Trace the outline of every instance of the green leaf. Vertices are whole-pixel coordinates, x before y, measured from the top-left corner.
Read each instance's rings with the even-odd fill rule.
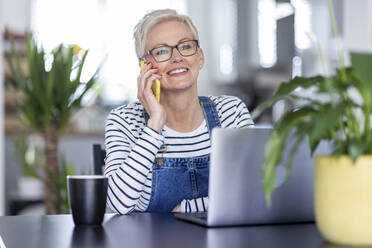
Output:
[[[364,104],[369,110],[372,109],[372,58],[372,54],[360,53],[351,53],[351,61],[353,69],[355,76],[354,80],[356,83],[357,88],[358,86],[359,91],[363,98]]]
[[[352,66],[355,73],[361,80],[363,82],[367,85],[370,85],[371,89],[372,87],[372,69],[371,71],[372,65],[372,53],[359,53],[353,52],[350,54],[351,62]]]
[[[86,58],[88,54],[88,50],[86,50],[83,55],[82,59],[79,65],[78,66],[78,71],[77,76],[75,80],[75,81],[80,82],[82,71],[83,67],[85,63]]]
[[[34,115],[34,109],[31,104],[25,104],[21,105],[17,104],[23,118],[32,129],[36,132],[40,132],[40,124],[37,118],[38,117]]]
[[[354,140],[352,141],[351,141],[349,146],[348,147],[348,153],[352,159],[353,163],[355,163],[357,159],[360,155],[368,153],[369,149],[372,145],[372,141],[370,140]]]
[[[309,88],[315,85],[317,85],[322,83],[326,80],[324,78],[320,76],[316,76],[316,77],[307,78],[301,77],[296,77],[290,81],[281,83],[278,89],[274,94],[273,97],[258,106],[252,113],[252,118],[255,119],[267,108],[271,106],[276,102],[286,97],[296,89],[301,87],[302,88]]]
[[[338,74],[342,72],[336,72],[338,73],[337,76],[325,78],[325,79],[324,83],[318,85],[318,93],[327,95],[327,96],[331,97],[336,94],[344,93],[350,85],[341,80],[341,75]]]
[[[335,106],[331,104],[323,104],[321,111],[313,115],[312,120],[312,128],[310,133],[309,131],[309,142],[312,154],[314,152],[318,144],[321,139],[330,139],[330,131],[334,129],[339,123],[341,121],[344,114],[345,110],[348,105],[344,103]]]
[[[72,47],[66,48],[62,44],[52,51],[51,55],[53,59],[50,70],[46,72],[45,65],[45,61],[46,55],[42,47],[38,47],[37,43],[29,37],[27,37],[26,44],[26,57],[29,74],[27,80],[21,81],[22,75],[14,62],[9,58],[9,63],[13,74],[18,86],[17,88],[23,92],[23,99],[18,103],[18,107],[24,119],[35,131],[41,133],[48,130],[52,124],[58,128],[58,132],[64,132],[70,118],[75,110],[81,107],[81,100],[84,96],[95,84],[97,80],[90,80],[85,85],[80,80],[81,74],[87,54],[87,52],[85,52],[81,61],[77,63],[77,77],[72,79],[73,68],[74,58]],[[82,93],[78,87],[83,84],[84,86]]]
[[[15,47],[14,40],[14,39],[7,28],[6,31],[6,32],[8,39],[9,37],[11,48],[11,55],[13,58],[12,60],[10,56],[5,56],[5,57],[10,69],[16,83],[16,87],[18,88],[21,86],[19,85],[25,84],[25,79],[23,71],[20,65],[20,56]],[[13,61],[16,60],[16,62]]]
[[[282,138],[277,131],[274,130],[270,137],[270,138],[266,146],[265,154],[265,158],[263,178],[263,185],[265,194],[265,198],[268,206],[271,207],[271,194],[275,186],[276,180],[276,174],[275,169],[277,165],[281,159],[281,154],[284,148],[284,143],[282,140]]]
[[[11,47],[12,53],[15,57],[15,63],[17,70],[18,75],[21,80],[21,81],[25,81],[25,76],[21,66],[20,60],[20,56],[18,52],[17,52],[14,44],[14,40],[12,36],[10,35],[9,35],[11,42],[12,46]],[[30,36],[28,35],[27,35],[26,38]]]
[[[295,142],[292,147],[290,151],[289,157],[286,166],[286,180],[288,180],[290,176],[294,160],[295,157],[297,153],[299,147],[301,143],[305,137],[307,130],[304,126],[300,127],[297,127],[296,131],[294,136],[296,137],[295,140]]]
[[[286,143],[289,132],[297,126],[303,126],[306,121],[312,117],[316,111],[310,107],[306,107],[297,111],[289,112],[284,115],[275,126],[274,130],[269,139],[266,146],[265,153],[265,161],[263,167],[263,186],[265,194],[265,198],[268,206],[271,206],[271,195],[273,191],[275,186],[276,174],[276,169],[277,165],[281,162],[283,153]]]

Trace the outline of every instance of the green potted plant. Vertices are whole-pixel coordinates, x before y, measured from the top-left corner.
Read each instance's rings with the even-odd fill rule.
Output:
[[[59,139],[65,132],[70,119],[73,113],[81,108],[81,103],[82,99],[86,94],[96,83],[96,77],[98,69],[86,83],[81,80],[81,76],[88,51],[80,49],[78,46],[66,46],[62,44],[49,53],[45,52],[42,46],[38,45],[36,41],[29,36],[31,35],[26,35],[26,56],[27,71],[22,70],[20,63],[21,58],[15,47],[13,39],[9,32],[7,32],[11,42],[11,50],[12,56],[7,57],[8,64],[15,82],[15,89],[21,93],[22,97],[16,104],[21,115],[21,120],[33,131],[41,135],[44,142],[44,147],[45,165],[43,169],[44,193],[44,197],[47,214],[57,214],[63,212],[63,204],[60,192],[62,183],[59,181],[61,171],[58,165],[58,147]]]
[[[321,141],[329,141],[333,146],[332,154],[317,156],[315,160],[314,188],[316,225],[324,237],[331,242],[347,245],[372,245],[372,102],[372,53],[350,53],[351,67],[345,68],[342,56],[339,56],[339,64],[333,76],[297,77],[281,84],[271,99],[258,106],[252,114],[254,119],[260,115],[263,110],[284,99],[291,102],[294,107],[285,113],[275,125],[266,147],[263,171],[263,185],[266,201],[270,205],[271,194],[274,190],[276,178],[275,170],[277,165],[281,162],[283,153],[289,133],[293,133],[296,141],[290,149],[290,156],[287,166],[287,176],[290,176],[291,162],[296,153],[300,142],[306,138],[313,153]],[[338,34],[331,1],[329,1],[331,20],[336,38]],[[312,91],[311,97],[298,94],[298,90],[307,89]]]

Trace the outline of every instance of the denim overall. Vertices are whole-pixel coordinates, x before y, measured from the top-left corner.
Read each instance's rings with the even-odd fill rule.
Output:
[[[194,199],[208,196],[208,190],[209,168],[210,156],[208,153],[207,155],[187,158],[167,158],[155,159],[152,169],[152,192],[147,212],[170,212],[185,199]],[[202,96],[198,98],[202,107],[206,121],[210,137],[211,137],[212,128],[221,126],[215,104],[209,97]],[[146,125],[149,118],[148,114],[145,111],[145,119]],[[159,151],[165,148],[163,144]]]

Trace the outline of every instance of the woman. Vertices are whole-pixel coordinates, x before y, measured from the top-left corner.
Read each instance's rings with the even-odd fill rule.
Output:
[[[208,185],[211,130],[215,127],[243,128],[254,124],[245,105],[239,98],[228,96],[198,97],[197,90],[198,74],[204,63],[204,54],[199,45],[198,32],[189,17],[177,14],[174,10],[166,9],[153,11],[145,15],[135,28],[134,36],[137,57],[147,61],[147,67],[139,74],[137,82],[139,102],[132,103],[112,110],[107,119],[105,144],[107,152],[105,174],[109,179],[108,204],[112,210],[120,214],[125,214],[135,211],[168,212],[172,211],[193,212],[208,210]],[[151,90],[152,81],[159,78],[161,86],[160,102],[157,101]]]

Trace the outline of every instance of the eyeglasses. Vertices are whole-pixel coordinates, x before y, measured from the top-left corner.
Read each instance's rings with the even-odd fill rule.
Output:
[[[140,59],[142,59],[149,55],[153,57],[156,62],[164,62],[170,59],[172,56],[174,48],[176,48],[179,53],[184,57],[186,57],[194,55],[197,51],[198,45],[199,47],[198,40],[186,40],[188,41],[183,41],[174,46],[162,46],[154,48],[145,53]]]

